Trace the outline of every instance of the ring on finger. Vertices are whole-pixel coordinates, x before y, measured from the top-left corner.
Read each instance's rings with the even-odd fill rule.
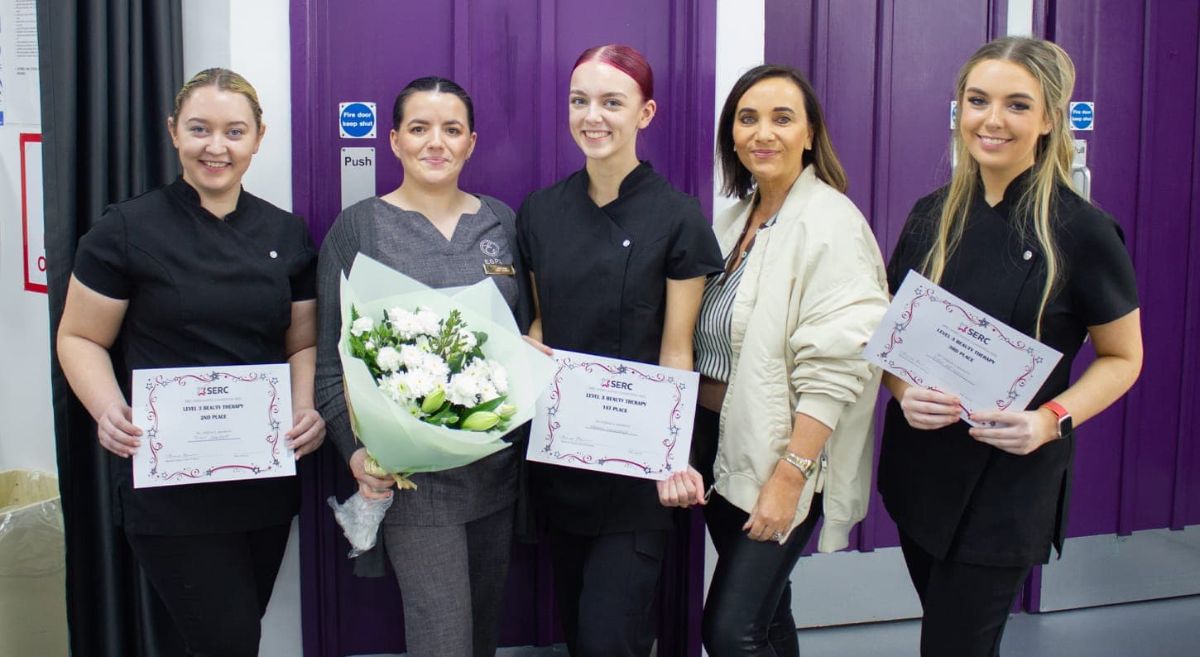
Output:
[[[785,536],[784,532],[780,531],[776,531],[771,535],[771,539],[776,542],[781,542]]]

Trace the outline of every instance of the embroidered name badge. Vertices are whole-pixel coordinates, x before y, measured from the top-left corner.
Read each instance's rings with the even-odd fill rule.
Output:
[[[515,268],[512,264],[490,263],[484,263],[483,267],[486,275],[494,275],[515,276]]]

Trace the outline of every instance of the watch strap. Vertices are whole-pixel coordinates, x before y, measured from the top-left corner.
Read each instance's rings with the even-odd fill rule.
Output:
[[[817,460],[810,458],[801,456],[791,451],[786,451],[783,457],[783,460],[795,467],[801,472],[806,479],[812,479],[816,472],[817,468]]]
[[[1041,405],[1039,408],[1050,410],[1056,416],[1057,420],[1056,424],[1057,438],[1062,438],[1070,429],[1072,422],[1071,416],[1068,410],[1057,402],[1050,400]]]

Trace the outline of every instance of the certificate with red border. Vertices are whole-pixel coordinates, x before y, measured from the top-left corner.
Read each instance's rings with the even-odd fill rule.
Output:
[[[538,401],[536,415],[532,422],[527,458],[532,461],[649,479],[661,480],[687,468],[699,377],[698,373],[555,349],[556,370],[548,388]]]
[[[133,457],[134,488],[138,488],[288,476],[296,474],[293,452],[286,445],[284,435],[292,426],[290,372],[287,364],[133,370],[132,395],[133,423],[143,430],[142,444]]]
[[[909,271],[884,317],[865,349],[864,357],[907,383],[957,395],[961,403],[963,420],[970,412],[990,410],[1025,410],[1061,358],[1061,353],[1000,322],[938,286],[914,271]]]

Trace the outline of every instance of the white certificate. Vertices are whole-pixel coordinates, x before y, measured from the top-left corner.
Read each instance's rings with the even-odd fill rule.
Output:
[[[132,374],[133,423],[143,430],[142,444],[133,457],[134,488],[288,476],[295,474],[295,459],[283,436],[293,426],[289,367],[286,363],[265,365],[202,367],[134,370]]]
[[[609,473],[659,480],[687,469],[699,376],[693,372],[555,349],[556,372],[548,388],[539,399],[532,425],[527,455],[528,460]]]
[[[961,417],[973,425],[966,417],[973,411],[1000,410],[1024,410],[1062,357],[1061,353],[1021,333],[961,300],[914,271],[910,271],[895,296],[884,318],[865,348],[865,358],[910,384],[957,395],[962,406]]]

